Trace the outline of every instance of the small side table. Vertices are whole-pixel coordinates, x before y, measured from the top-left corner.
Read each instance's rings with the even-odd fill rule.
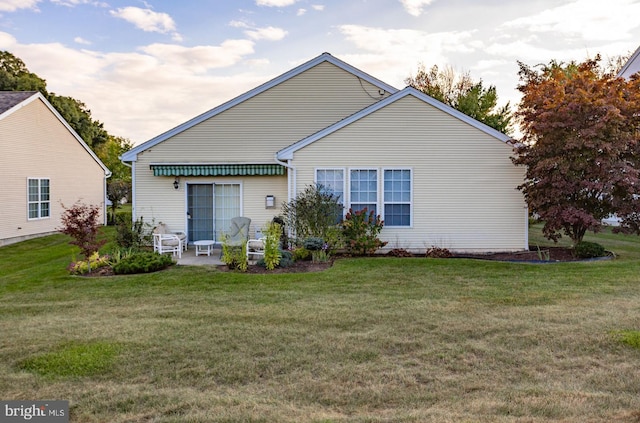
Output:
[[[196,246],[195,255],[197,256],[201,255],[205,255],[210,256],[212,252],[213,248],[215,244],[215,241],[211,240],[199,240],[192,243]]]

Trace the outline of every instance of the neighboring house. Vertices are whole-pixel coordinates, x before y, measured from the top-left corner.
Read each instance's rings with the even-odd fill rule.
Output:
[[[458,251],[514,251],[528,249],[527,206],[516,187],[523,182],[524,172],[512,164],[509,137],[412,88],[398,90],[328,54],[325,53],[264,84],[128,151],[120,159],[132,164],[134,219],[166,224],[173,230],[186,231],[190,242],[207,238],[220,242],[232,217],[242,215],[252,219],[251,237],[281,212],[280,206],[310,185],[321,184],[340,196],[346,209],[375,209],[385,222],[380,238],[388,242],[387,249],[400,248],[422,251],[434,245]]]
[[[106,188],[106,179],[111,173],[47,100],[38,92],[0,91],[0,179],[3,185],[0,189],[0,246],[57,232],[60,227],[63,207],[71,207],[77,202],[101,207],[103,217]]]
[[[640,71],[640,46],[632,55],[618,73],[618,76],[623,78],[630,79],[632,75]]]
[[[625,64],[620,70],[617,75],[628,80],[636,73],[640,72],[640,46],[631,56]],[[602,223],[612,226],[620,226],[620,219],[617,215],[612,215],[602,220]]]

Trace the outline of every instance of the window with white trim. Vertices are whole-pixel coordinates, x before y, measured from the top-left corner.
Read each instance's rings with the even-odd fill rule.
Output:
[[[411,226],[411,183],[412,177],[410,169],[383,169],[384,179],[383,199],[384,207],[383,218],[385,226]]]
[[[323,189],[337,197],[339,202],[344,203],[344,169],[316,169],[316,182],[317,186],[322,186]]]
[[[353,211],[360,211],[366,208],[368,212],[373,211],[376,215],[378,212],[377,201],[378,197],[377,193],[378,189],[378,171],[375,169],[350,169],[350,206]]]
[[[50,218],[50,180],[46,178],[28,178],[28,190],[27,194],[28,202],[28,219],[35,219]]]

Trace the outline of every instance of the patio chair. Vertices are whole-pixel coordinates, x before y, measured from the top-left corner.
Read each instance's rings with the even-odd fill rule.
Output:
[[[182,232],[170,232],[166,224],[161,223],[155,227],[153,231],[153,241],[154,251],[155,251],[161,254],[170,252],[173,256],[177,255],[180,259],[183,250],[186,251],[187,247],[186,238],[186,234]]]
[[[227,246],[234,247],[241,247],[244,243],[248,241],[249,237],[249,231],[250,227],[251,219],[246,217],[235,217],[231,219],[230,228],[226,235],[227,235],[226,242]]]
[[[258,239],[249,239],[247,242],[247,247],[246,251],[247,255],[247,261],[251,260],[251,256],[255,256],[264,257],[265,249],[265,238],[260,238]]]

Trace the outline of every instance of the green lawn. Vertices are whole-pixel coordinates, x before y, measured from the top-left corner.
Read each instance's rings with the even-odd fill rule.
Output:
[[[176,267],[156,274],[94,278],[70,276],[65,272],[73,254],[65,236],[53,236],[0,248],[0,399],[69,399],[72,422],[639,422],[640,416],[640,238],[605,233],[587,239],[596,240],[617,253],[618,260],[582,263],[540,264],[503,263],[462,259],[382,258],[338,260],[330,270],[321,273],[258,275],[227,273],[204,267]],[[532,244],[545,245],[536,226],[531,233]]]

